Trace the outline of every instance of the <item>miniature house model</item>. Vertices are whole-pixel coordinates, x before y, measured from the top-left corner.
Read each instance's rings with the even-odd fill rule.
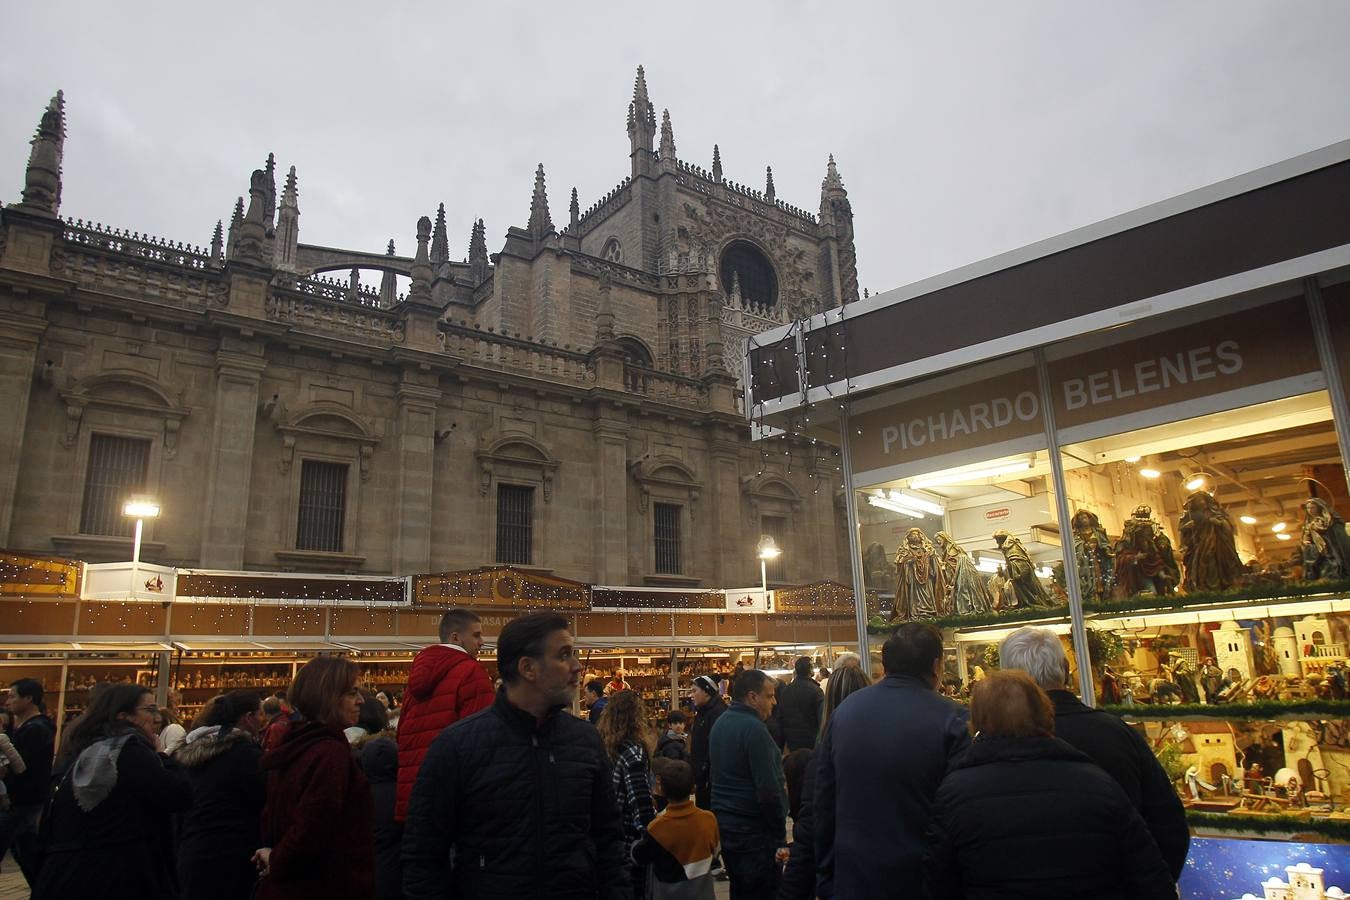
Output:
[[[1294,622],[1303,674],[1322,673],[1331,665],[1342,663],[1346,660],[1346,649],[1343,643],[1333,641],[1333,633],[1328,619],[1317,616],[1307,616]]]
[[[1273,637],[1273,644],[1278,660],[1280,674],[1287,676],[1298,676],[1302,674],[1299,658],[1299,643],[1293,629],[1287,626],[1282,626],[1275,629]]]
[[[1277,876],[1273,876],[1262,884],[1264,900],[1335,900],[1349,896],[1337,887],[1325,889],[1324,870],[1303,862],[1296,865],[1286,867],[1287,881],[1283,881]]]
[[[1234,621],[1224,623],[1213,635],[1216,653],[1216,663],[1226,675],[1230,668],[1237,669],[1246,680],[1252,678],[1255,671],[1255,667],[1250,632]]]
[[[1240,770],[1235,739],[1232,727],[1228,722],[1214,721],[1195,721],[1185,723],[1184,727],[1189,736],[1180,743],[1183,762],[1198,767],[1200,778],[1218,785],[1224,775],[1236,777]]]

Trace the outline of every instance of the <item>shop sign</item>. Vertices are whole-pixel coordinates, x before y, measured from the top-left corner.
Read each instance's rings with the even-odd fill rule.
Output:
[[[1029,368],[918,397],[892,406],[852,415],[850,422],[856,433],[851,442],[854,471],[868,471],[1038,434],[1043,431],[1039,390],[1035,370]]]
[[[1008,519],[1011,515],[1011,508],[1006,506],[999,507],[985,510],[983,518],[987,521],[999,521]]]
[[[167,603],[175,599],[178,577],[176,569],[142,562],[138,564],[133,586],[132,563],[128,562],[87,564],[81,586],[81,599],[88,600],[130,599],[143,600],[159,600]]]
[[[773,611],[773,591],[766,592],[760,588],[747,588],[743,589],[728,589],[724,592],[725,598],[725,607],[728,612],[751,613],[767,613]]]
[[[1055,397],[1056,425],[1062,429],[1311,373],[1320,369],[1304,301],[1301,296],[1150,335],[1049,363],[1049,369]]]

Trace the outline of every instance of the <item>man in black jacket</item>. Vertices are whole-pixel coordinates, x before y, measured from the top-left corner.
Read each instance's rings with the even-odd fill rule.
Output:
[[[1117,716],[1087,707],[1067,690],[1069,666],[1061,640],[1051,629],[1024,627],[1007,636],[1000,645],[1000,666],[1005,669],[1020,669],[1028,673],[1049,695],[1055,707],[1055,735],[1093,760],[1119,783],[1155,838],[1174,881],[1180,877],[1189,848],[1189,833],[1183,806],[1166,773],[1142,736]]]
[[[13,718],[12,742],[27,767],[21,774],[11,770],[5,777],[5,784],[11,803],[10,809],[0,813],[0,857],[7,849],[12,852],[26,880],[32,885],[37,879],[35,852],[38,819],[49,793],[55,742],[55,725],[45,713],[43,685],[35,679],[27,678],[13,682],[5,706]]]
[[[619,811],[611,789],[610,764],[596,729],[562,710],[577,697],[581,672],[566,619],[554,613],[533,613],[510,621],[498,637],[498,670],[504,683],[493,705],[446,728],[431,744],[414,786],[403,838],[403,883],[405,900],[549,897],[559,900],[619,900],[632,893],[626,872]]]
[[[711,809],[711,768],[709,758],[709,739],[713,725],[727,707],[714,679],[706,674],[694,678],[691,695],[696,707],[696,715],[691,732],[689,747],[689,762],[695,773],[695,801],[698,808]]]
[[[812,665],[809,657],[801,656],[794,663],[794,680],[778,692],[778,711],[787,752],[799,749],[814,749],[820,728],[824,699],[823,691],[812,678]]]

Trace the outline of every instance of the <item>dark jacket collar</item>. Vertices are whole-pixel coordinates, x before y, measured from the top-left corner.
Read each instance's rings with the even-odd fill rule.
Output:
[[[1054,706],[1056,716],[1067,715],[1073,715],[1093,712],[1094,710],[1084,704],[1071,691],[1061,689],[1046,691]]]
[[[497,692],[493,708],[508,726],[524,736],[546,736],[554,732],[563,706],[550,709],[542,720],[538,720],[534,715],[517,707],[509,699],[504,685]]]
[[[977,736],[972,742],[969,748],[952,766],[952,770],[1002,762],[1018,762],[1052,760],[1076,762],[1092,762],[1088,757],[1061,739],[1053,737],[1022,738]]]
[[[758,711],[742,701],[733,701],[727,708],[728,714],[733,712],[745,714],[751,716],[756,721],[763,722]]]
[[[926,681],[914,676],[898,674],[886,674],[880,683],[895,687],[920,690],[937,695],[935,688]]]
[[[697,713],[702,714],[713,710],[719,707],[725,708],[727,705],[725,700],[720,696],[715,696],[706,703],[696,708]]]

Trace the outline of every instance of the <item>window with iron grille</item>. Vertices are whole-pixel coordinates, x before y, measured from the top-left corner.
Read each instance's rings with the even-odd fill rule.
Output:
[[[681,544],[680,521],[681,506],[672,504],[656,503],[654,507],[655,561],[655,573],[660,574],[681,574]]]
[[[135,522],[122,514],[123,505],[135,494],[145,492],[150,448],[150,440],[94,434],[91,436],[81,516],[80,532],[86,534],[131,537]]]
[[[497,496],[497,525],[496,562],[529,565],[532,561],[532,521],[534,488],[514,485],[499,484]]]
[[[343,544],[348,466],[344,464],[305,460],[301,468],[299,509],[296,548],[302,550],[343,552]]]
[[[761,534],[771,536],[781,552],[777,558],[766,561],[766,572],[767,580],[772,583],[783,583],[785,579],[785,567],[784,560],[787,553],[785,542],[786,527],[787,523],[785,517],[773,516],[761,516]]]

